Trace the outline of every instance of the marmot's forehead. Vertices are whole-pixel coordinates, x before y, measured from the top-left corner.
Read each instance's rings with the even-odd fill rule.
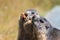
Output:
[[[37,10],[33,9],[28,9],[28,11],[27,9],[25,13],[29,15],[35,14],[33,15],[37,14],[36,15],[38,14]]]
[[[33,9],[29,9],[25,11],[37,12],[37,10]]]

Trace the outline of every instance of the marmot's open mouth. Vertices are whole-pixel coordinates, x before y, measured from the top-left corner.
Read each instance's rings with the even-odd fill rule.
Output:
[[[21,16],[24,20],[25,21],[24,25],[31,24],[32,22],[32,20],[30,18],[29,20],[27,16],[29,16],[25,13],[22,13]]]
[[[25,22],[29,22],[30,24],[31,20],[32,19],[29,19],[27,14],[26,13],[22,13],[24,14],[21,14],[21,16],[24,20]]]

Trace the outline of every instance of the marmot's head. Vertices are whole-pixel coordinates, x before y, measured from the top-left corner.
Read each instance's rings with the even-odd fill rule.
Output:
[[[33,24],[32,26],[32,20],[33,16],[39,16],[37,10],[31,9],[26,10],[23,14],[21,14],[22,19],[23,17],[24,22],[23,26],[24,24],[24,29],[29,32],[29,31],[33,30],[32,29]]]
[[[32,21],[33,16],[38,16],[38,14],[37,10],[33,9],[30,9],[26,10],[22,15],[21,13],[23,20],[24,18],[25,24],[27,23],[31,23]]]
[[[52,27],[48,20],[43,17],[39,16],[40,17],[36,16],[35,16],[32,18],[32,22],[36,29],[38,31],[42,33],[44,33],[48,32],[48,30],[52,28]]]

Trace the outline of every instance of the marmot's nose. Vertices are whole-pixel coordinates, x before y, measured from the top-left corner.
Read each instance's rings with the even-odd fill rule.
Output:
[[[24,15],[27,17],[29,15],[25,13]]]
[[[34,14],[34,12],[31,13]]]

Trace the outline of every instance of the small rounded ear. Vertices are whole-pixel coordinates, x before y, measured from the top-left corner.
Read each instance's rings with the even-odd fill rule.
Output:
[[[41,23],[48,22],[48,20],[46,18],[42,17],[41,17],[40,21]]]
[[[45,18],[42,19],[47,22],[48,20]]]

